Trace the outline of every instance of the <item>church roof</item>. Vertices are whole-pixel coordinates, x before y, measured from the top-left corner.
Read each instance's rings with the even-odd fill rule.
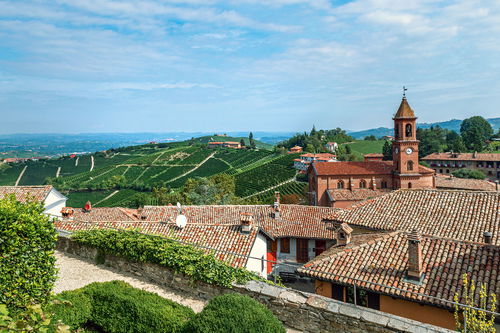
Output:
[[[398,110],[394,118],[416,118],[414,112],[409,105],[407,101],[406,97],[403,97],[402,101]]]

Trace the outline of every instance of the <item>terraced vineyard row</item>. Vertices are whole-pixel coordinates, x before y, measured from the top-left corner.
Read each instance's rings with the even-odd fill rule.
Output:
[[[57,169],[57,167],[41,162],[33,162],[29,163],[27,168],[18,185],[44,184],[46,179],[50,177],[55,177]]]
[[[127,203],[139,192],[129,189],[123,189],[108,199],[103,201],[96,206],[100,207],[108,207],[127,206]]]
[[[288,183],[263,193],[256,196],[259,200],[266,203],[270,203],[274,202],[275,198],[274,194],[277,190],[281,196],[289,195],[294,194],[305,200],[306,196],[304,195],[307,190],[308,184],[303,182],[298,182],[294,181],[289,183]]]
[[[293,160],[296,156],[293,154],[281,156],[270,162],[237,175],[235,176],[236,188],[236,196],[245,197],[281,183],[295,176],[296,171],[293,167]]]
[[[11,185],[11,186],[16,184],[15,183],[20,173],[23,169],[25,165],[21,165],[7,166],[0,165],[0,186]]]
[[[181,187],[185,182],[188,178],[205,177],[209,177],[216,174],[220,173],[228,169],[230,167],[225,163],[215,158],[211,158],[206,162],[199,168],[185,176],[178,179],[168,184],[173,187]]]
[[[112,190],[107,190],[105,191],[90,191],[74,192],[70,192],[67,196],[68,198],[67,205],[71,207],[83,207],[88,200],[93,204],[101,200],[106,197],[114,191]]]

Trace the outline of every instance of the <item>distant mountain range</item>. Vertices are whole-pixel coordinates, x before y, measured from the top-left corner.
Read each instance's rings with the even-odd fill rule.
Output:
[[[360,131],[347,131],[350,135],[357,139],[361,139],[367,136],[373,135],[377,137],[380,137],[388,135],[393,135],[393,128],[378,127],[380,128],[377,128]],[[454,119],[442,122],[430,123],[417,123],[417,128],[429,128],[432,126],[438,126],[442,128],[452,130],[458,132],[460,131],[460,126],[463,120]],[[491,125],[495,132],[500,128],[500,118],[490,118],[486,119]]]

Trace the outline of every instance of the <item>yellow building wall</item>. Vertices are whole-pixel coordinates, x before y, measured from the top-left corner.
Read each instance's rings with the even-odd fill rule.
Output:
[[[411,319],[430,324],[450,329],[455,331],[455,320],[453,314],[447,310],[441,309],[433,306],[421,305],[419,303],[398,299],[394,299],[388,296],[380,295],[380,311]]]
[[[330,298],[332,298],[332,284],[329,282],[315,280],[315,288],[316,294]]]

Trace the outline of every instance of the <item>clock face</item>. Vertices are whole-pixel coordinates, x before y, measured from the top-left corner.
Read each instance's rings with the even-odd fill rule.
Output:
[[[411,148],[407,148],[406,150],[406,154],[410,155],[413,151],[413,149]]]

